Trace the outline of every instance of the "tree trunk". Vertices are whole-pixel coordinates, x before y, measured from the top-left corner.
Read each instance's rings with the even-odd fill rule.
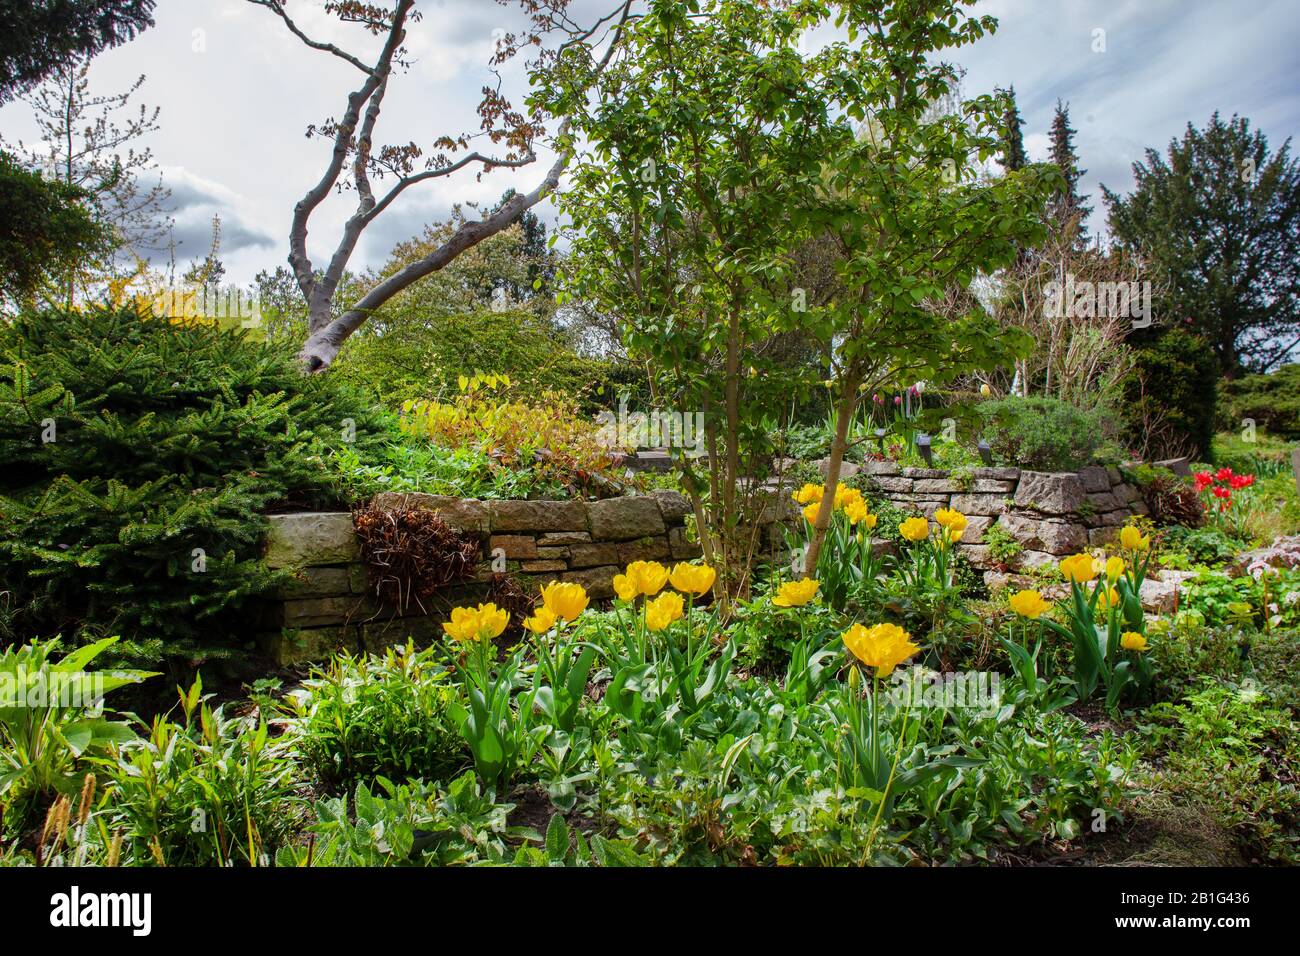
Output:
[[[856,373],[851,373],[843,379],[843,393],[837,410],[836,429],[832,443],[823,495],[814,524],[813,534],[805,560],[804,575],[810,577],[815,574],[817,563],[834,508],[834,494],[837,488],[842,464],[847,447],[848,430],[857,406],[859,377]]]

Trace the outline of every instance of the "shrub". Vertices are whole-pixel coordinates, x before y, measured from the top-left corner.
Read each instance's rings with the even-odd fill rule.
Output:
[[[111,782],[107,811],[110,829],[122,831],[135,863],[180,866],[266,865],[294,827],[291,762],[271,744],[266,723],[227,717],[222,707],[210,708],[198,680],[181,696],[182,724],[161,716],[155,718],[147,738],[123,748],[117,760],[107,764]]]
[[[404,648],[389,648],[383,657],[339,657],[317,672],[287,699],[293,714],[293,737],[302,761],[326,786],[350,788],[356,782],[373,782],[376,778],[446,780],[467,764],[467,755],[448,714],[448,704],[457,696],[442,667],[435,662],[433,649],[417,652],[409,644]]]
[[[1057,399],[1046,397],[1013,397],[980,403],[978,410],[984,421],[984,436],[996,457],[1004,463],[1036,471],[1071,471],[1090,463],[1103,444],[1106,430],[1102,416],[1094,411],[1084,411]]]
[[[1135,367],[1122,383],[1125,439],[1145,458],[1158,459],[1186,454],[1199,458],[1209,451],[1213,436],[1219,369],[1213,349],[1202,337],[1181,328],[1169,328],[1134,348]]]
[[[414,601],[423,609],[423,600],[429,598],[441,587],[470,576],[478,562],[480,547],[478,539],[456,532],[434,512],[422,509],[385,511],[377,508],[367,508],[353,514],[362,558],[367,566],[370,592],[386,604],[405,609]]]
[[[1284,366],[1269,374],[1249,375],[1236,379],[1223,381],[1220,385],[1220,402],[1217,414],[1219,428],[1225,431],[1235,432],[1241,429],[1243,420],[1252,420],[1257,428],[1273,436],[1293,440],[1300,438],[1300,363]]]
[[[121,633],[125,656],[145,660],[227,657],[246,632],[247,618],[238,611],[282,579],[259,560],[266,509],[336,503],[340,485],[326,461],[331,447],[350,447],[363,454],[394,437],[391,427],[326,376],[304,376],[290,347],[255,341],[242,332],[197,323],[179,324],[121,309],[28,314],[0,332],[0,480],[0,577],[12,592],[12,611],[0,639],[43,634]]]

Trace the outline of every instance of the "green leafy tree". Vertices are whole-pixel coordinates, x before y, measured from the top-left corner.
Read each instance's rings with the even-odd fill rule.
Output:
[[[111,234],[84,206],[85,194],[75,186],[44,179],[39,173],[25,169],[7,154],[0,153],[0,256],[0,304],[20,304],[32,301],[38,292],[63,276],[80,262],[102,256],[110,244]]]
[[[776,8],[748,0],[718,0],[689,9],[657,2],[627,29],[627,57],[611,64],[589,108],[573,107],[572,123],[590,145],[573,168],[574,187],[561,200],[574,225],[572,293],[625,319],[628,349],[651,360],[657,398],[681,409],[703,411],[709,451],[707,476],[685,456],[678,462],[705,535],[706,555],[729,571],[734,586],[753,544],[744,533],[770,447],[764,421],[827,374],[824,369],[783,366],[768,359],[770,344],[792,331],[813,334],[831,358],[829,385],[837,419],[827,484],[836,485],[850,423],[863,395],[896,382],[947,381],[970,369],[1000,362],[1028,346],[1026,336],[1003,334],[979,311],[956,316],[932,305],[950,290],[1014,259],[1017,244],[1038,234],[1041,205],[1059,178],[1051,168],[1027,167],[992,183],[979,182],[974,166],[997,152],[1001,101],[986,95],[949,114],[930,109],[957,81],[953,67],[928,61],[938,50],[971,42],[995,27],[992,18],[970,18],[954,0],[798,2]],[[814,297],[801,283],[800,252],[816,241],[828,244],[837,275]],[[847,29],[848,38],[803,57],[796,48],[801,32],[833,20]],[[806,567],[813,568],[831,510],[827,495]]]
[[[0,0],[0,104],[38,83],[55,71],[73,66],[79,60],[126,41],[154,23],[152,15],[156,0]]]
[[[1125,197],[1103,187],[1111,232],[1117,241],[1142,253],[1163,281],[1159,312],[1178,322],[1190,321],[1191,327],[1211,344],[1224,375],[1267,370],[1288,359],[1300,343],[1300,165],[1289,156],[1290,140],[1271,152],[1264,134],[1236,115],[1224,122],[1216,112],[1202,131],[1189,124],[1181,140],[1171,140],[1165,157],[1148,148],[1145,162],[1134,163],[1135,189]]]

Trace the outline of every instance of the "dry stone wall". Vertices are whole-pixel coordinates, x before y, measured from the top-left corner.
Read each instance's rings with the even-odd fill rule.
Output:
[[[991,527],[1001,527],[1022,546],[1021,567],[1030,567],[1055,562],[1060,557],[1109,542],[1130,517],[1147,512],[1140,490],[1124,481],[1117,467],[1088,466],[1075,473],[1047,473],[995,467],[977,468],[958,473],[938,469],[902,468],[891,462],[868,462],[860,468],[866,487],[904,510],[921,512],[928,517],[940,508],[953,508],[967,515],[970,522],[959,547],[978,568],[992,566],[984,536]]]
[[[373,506],[385,509],[428,509],[436,511],[454,529],[480,540],[480,563],[472,579],[445,588],[429,603],[402,608],[381,605],[370,593],[350,513],[343,512],[272,515],[265,555],[270,567],[294,569],[298,580],[268,604],[258,642],[282,666],[324,658],[339,650],[377,650],[394,643],[436,639],[451,606],[483,599],[496,557],[531,590],[552,580],[577,581],[596,599],[613,597],[612,578],[633,560],[657,560],[665,562],[698,558],[700,546],[688,539],[685,524],[691,508],[687,499],[676,492],[656,491],[647,495],[588,502],[524,500],[485,501],[420,494],[385,493],[377,496]]]

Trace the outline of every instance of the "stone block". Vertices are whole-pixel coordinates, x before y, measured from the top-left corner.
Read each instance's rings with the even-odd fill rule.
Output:
[[[671,549],[667,538],[664,534],[621,543],[617,544],[618,563],[625,566],[634,561],[652,561],[668,559],[671,555]]]
[[[545,560],[539,560],[523,561],[521,564],[521,571],[525,573],[554,572],[559,572],[567,570],[568,564],[566,560],[547,559]]]
[[[1086,493],[1108,492],[1110,488],[1111,483],[1105,467],[1100,466],[1087,466],[1079,470],[1078,477]]]
[[[900,474],[900,469],[896,462],[889,460],[880,461],[868,460],[862,464],[860,472],[877,477],[890,476],[896,476]]]
[[[924,479],[941,479],[949,477],[949,472],[942,469],[912,467],[902,468],[902,476],[915,479],[919,478]]]
[[[463,533],[477,535],[487,534],[491,528],[488,508],[485,503],[476,499],[463,499],[457,497],[417,493],[385,492],[375,496],[371,503],[372,507],[388,510],[430,510],[436,512],[452,529]]]
[[[665,534],[666,526],[658,501],[649,497],[622,497],[593,502],[587,507],[593,541],[620,541]]]
[[[613,543],[576,543],[569,546],[569,566],[573,568],[580,568],[619,563],[618,546]]]
[[[1021,474],[1021,469],[1013,467],[978,467],[971,470],[972,477],[976,479],[984,479],[1017,482]]]
[[[536,557],[542,559],[568,559],[570,555],[570,548],[566,547],[538,547]]]
[[[948,494],[959,493],[963,491],[962,487],[956,482],[947,478],[920,478],[914,480],[913,491],[917,493],[935,493]]]
[[[1090,548],[1102,547],[1108,544],[1118,536],[1119,529],[1115,527],[1095,527],[1088,530],[1088,544]]]
[[[512,500],[488,502],[491,531],[496,533],[528,531],[536,532],[588,531],[587,520],[587,505],[580,501]]]
[[[355,651],[358,646],[358,630],[356,626],[331,626],[325,627],[286,629],[259,635],[257,641],[261,650],[279,666],[288,667],[305,663],[322,661],[341,651]]]
[[[1006,512],[1006,496],[994,494],[958,494],[951,497],[951,507],[969,516],[974,515],[995,516]]]
[[[567,582],[575,582],[583,585],[590,597],[595,600],[602,600],[614,597],[614,591],[612,582],[615,575],[622,572],[620,568],[613,566],[601,566],[569,571],[561,575],[560,579]]]
[[[668,540],[671,556],[675,560],[689,560],[699,557],[702,553],[701,545],[688,539],[685,528],[677,527],[669,529]],[[774,530],[781,526],[774,524],[770,527]]]
[[[305,628],[354,623],[361,619],[372,617],[381,609],[367,597],[349,594],[345,595],[286,600],[280,604],[280,623],[287,628]]]
[[[679,524],[693,511],[689,498],[682,493],[664,489],[655,489],[647,495],[658,503],[664,521],[668,524]]]
[[[1127,501],[1120,500],[1112,491],[1107,490],[1103,492],[1091,492],[1086,494],[1086,503],[1091,506],[1094,512],[1104,512],[1111,511],[1124,506]]]
[[[913,489],[914,479],[899,477],[880,476],[872,478],[872,485],[884,493],[910,493]]]
[[[971,546],[982,545],[984,534],[997,519],[991,516],[967,516],[967,526],[961,538],[961,544]]]
[[[539,547],[545,547],[566,546],[591,542],[591,535],[587,532],[548,532],[537,537],[537,543]]]
[[[347,512],[315,512],[293,514],[271,515],[264,559],[271,568],[305,567],[344,564],[360,560],[360,555],[351,515]]]
[[[969,489],[969,493],[980,494],[993,494],[1002,497],[1009,497],[1015,490],[1016,484],[1015,480],[1007,480],[984,478],[974,478]]]
[[[494,554],[499,548],[507,559],[529,559],[538,557],[538,542],[532,535],[525,535],[503,534],[505,535],[491,535],[488,544],[489,554]]]
[[[336,566],[332,567],[306,567],[298,571],[293,582],[281,588],[277,595],[284,599],[298,599],[314,597],[345,595],[352,593],[350,572],[348,566]]]
[[[1085,494],[1083,485],[1076,474],[1036,472],[1023,471],[1013,500],[1018,508],[1030,508],[1045,513],[1062,515],[1076,512],[1083,501]]]
[[[1084,525],[1015,514],[1004,514],[998,518],[998,524],[1002,527],[1026,549],[1045,552],[1054,555],[1065,555],[1078,552],[1087,546],[1087,534]]]

